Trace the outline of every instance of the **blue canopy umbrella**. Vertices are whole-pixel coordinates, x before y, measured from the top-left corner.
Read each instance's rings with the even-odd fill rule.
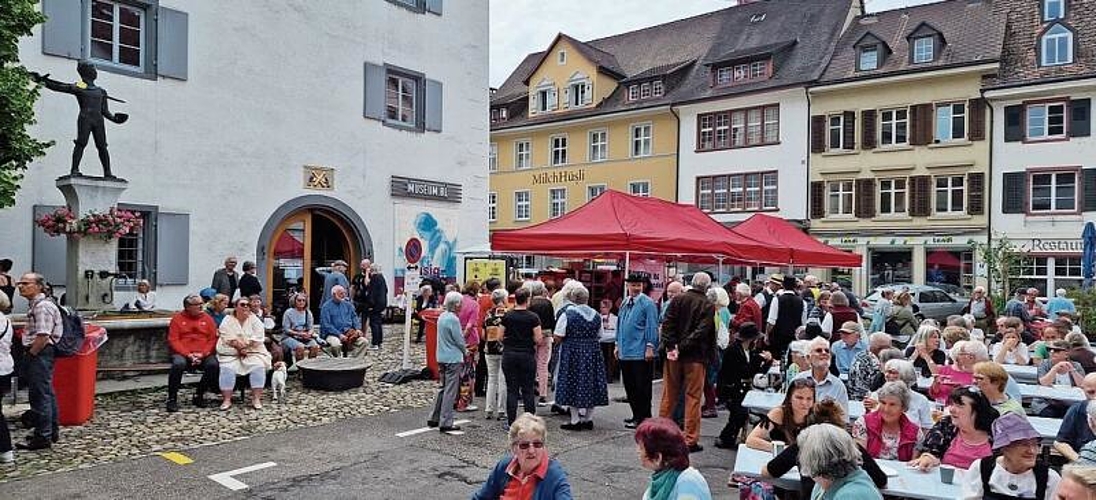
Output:
[[[1085,226],[1082,235],[1082,242],[1083,246],[1082,257],[1082,274],[1084,279],[1083,286],[1084,290],[1092,289],[1094,274],[1096,274],[1096,269],[1094,269],[1094,263],[1096,263],[1096,224],[1090,221]]]

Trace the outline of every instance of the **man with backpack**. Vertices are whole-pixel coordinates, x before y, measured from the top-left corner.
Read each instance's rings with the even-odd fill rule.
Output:
[[[29,305],[22,341],[25,351],[25,369],[31,410],[37,418],[32,435],[25,442],[17,444],[17,448],[27,450],[49,449],[59,438],[59,428],[57,404],[52,382],[55,351],[55,346],[61,339],[64,329],[64,323],[61,311],[53,301],[47,298],[44,292],[46,287],[45,279],[41,274],[30,272],[23,275],[16,284],[20,295],[29,301]]]

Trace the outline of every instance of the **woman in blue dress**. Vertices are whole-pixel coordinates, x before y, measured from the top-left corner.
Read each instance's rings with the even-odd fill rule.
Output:
[[[589,292],[584,286],[571,291],[571,299],[576,306],[568,308],[559,319],[553,332],[557,342],[561,342],[555,403],[570,408],[571,422],[560,426],[565,430],[593,430],[592,415],[594,407],[608,405],[608,397],[604,363],[600,350],[599,339],[602,323],[599,313],[588,306]]]

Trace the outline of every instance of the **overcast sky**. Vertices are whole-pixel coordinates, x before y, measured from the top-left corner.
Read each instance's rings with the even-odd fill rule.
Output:
[[[720,9],[734,4],[733,0],[490,0],[490,85],[495,87],[499,86],[528,53],[544,50],[558,32],[562,32],[581,40],[589,40],[637,29]],[[927,3],[939,0],[867,0],[867,10],[871,12]]]

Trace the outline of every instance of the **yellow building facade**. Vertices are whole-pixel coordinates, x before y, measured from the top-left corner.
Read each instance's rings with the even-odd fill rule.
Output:
[[[811,88],[812,129],[823,126],[823,133],[811,132],[815,143],[821,134],[822,151],[813,143],[811,159],[811,233],[826,243],[864,255],[864,265],[859,269],[840,271],[861,294],[877,286],[892,283],[952,285],[968,290],[979,282],[975,244],[985,242],[989,208],[986,201],[991,146],[986,127],[988,111],[980,97],[981,78],[995,71],[996,64],[853,82]],[[818,271],[826,278],[836,277],[832,273]],[[917,141],[917,134],[928,140]]]
[[[598,54],[594,48],[578,47],[580,43],[561,34],[544,54],[525,82],[529,91],[515,101],[525,116],[521,123],[511,125],[493,104],[490,146],[489,217],[491,230],[521,228],[561,216],[572,211],[609,188],[638,195],[675,200],[677,187],[678,122],[668,104],[644,106],[641,99],[637,99],[634,106],[600,106],[608,99],[622,99],[628,103],[627,88],[618,90],[622,76],[593,60]],[[506,112],[512,117],[518,114],[511,105]],[[659,97],[662,93],[662,80],[658,80]]]

